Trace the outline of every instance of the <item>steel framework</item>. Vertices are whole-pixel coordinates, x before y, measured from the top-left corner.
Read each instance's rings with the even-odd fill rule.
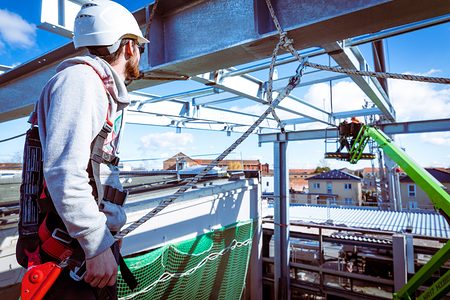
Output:
[[[245,132],[269,105],[266,98],[267,80],[262,72],[270,66],[266,59],[270,56],[278,38],[264,0],[229,0],[165,1],[161,0],[149,33],[152,42],[141,60],[141,70],[145,79],[136,81],[130,86],[133,102],[127,122],[132,123],[179,128],[187,128],[233,132]],[[369,71],[369,64],[356,46],[406,32],[450,21],[450,2],[443,0],[426,1],[414,0],[327,1],[323,2],[286,0],[272,3],[281,24],[301,56],[333,61],[341,67]],[[294,94],[283,101],[277,111],[287,132],[283,134],[277,133],[280,123],[270,117],[258,127],[259,142],[274,142],[274,157],[276,174],[275,198],[279,200],[275,223],[279,225],[276,234],[278,242],[275,255],[278,259],[275,263],[275,294],[286,300],[290,294],[288,289],[285,294],[281,289],[289,287],[289,241],[288,218],[286,190],[286,149],[288,141],[323,138],[326,131],[324,127],[335,126],[339,119],[351,116],[379,115],[386,123],[395,122],[395,111],[386,92],[375,79],[357,76],[349,76],[372,102],[373,107],[344,111],[334,111],[330,108],[319,107]],[[10,70],[0,76],[0,122],[24,116],[30,112],[42,86],[54,74],[57,64],[64,59],[81,54],[71,43]],[[281,55],[276,62],[279,72],[275,88],[285,85],[286,79],[296,70],[295,59],[290,55]],[[308,70],[304,76],[302,86],[345,79],[348,76]],[[67,35],[68,31],[65,9],[60,7],[53,27],[48,18],[42,26]],[[446,119],[438,122],[439,128],[426,122],[414,124],[420,128],[415,131],[448,130],[450,121]],[[135,16],[143,29],[149,19],[152,4],[135,12]],[[167,91],[177,85],[176,91],[157,96],[151,91],[144,89],[167,83]],[[310,122],[321,129],[317,131],[296,131],[298,125]],[[392,129],[394,134],[405,130],[398,124],[386,125],[385,130]],[[332,129],[326,132],[333,134],[336,130]]]

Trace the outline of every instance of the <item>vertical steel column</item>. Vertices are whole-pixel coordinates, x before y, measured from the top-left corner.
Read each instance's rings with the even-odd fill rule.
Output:
[[[414,256],[414,248],[413,235],[411,234],[406,234],[406,240],[407,266],[407,270],[408,274],[415,274]]]
[[[394,209],[396,211],[400,211],[402,210],[401,203],[401,196],[399,188],[399,177],[397,171],[396,173],[396,168],[398,167],[397,163],[390,158],[386,153],[384,153],[385,163],[388,176],[389,191],[389,195],[391,207],[391,209]]]
[[[374,68],[376,72],[386,72],[387,68],[386,67],[386,61],[385,57],[383,40],[379,40],[372,42],[372,50],[374,61]],[[387,79],[383,78],[377,78],[387,95],[389,94],[388,91],[388,86]]]
[[[289,234],[289,180],[287,162],[287,141],[274,142],[274,226],[274,240],[275,244],[274,253],[274,266],[275,270],[274,275],[274,299],[285,300],[290,299],[290,257]]]
[[[65,18],[65,0],[58,0],[58,25],[59,25],[63,27],[67,26],[66,25]]]
[[[261,214],[262,216],[261,184],[258,184],[258,189],[255,197],[251,197],[251,203],[250,208],[254,222],[254,234],[252,243],[252,247],[249,265],[248,276],[247,283],[248,281],[248,292],[247,289],[243,299],[254,300],[259,300],[263,298],[263,253],[263,238],[262,221]],[[268,246],[270,242],[270,237],[267,244]],[[266,257],[270,257],[268,252]]]
[[[384,153],[380,148],[378,151],[378,157],[379,161],[378,162],[379,166],[380,186],[379,196],[381,197],[381,202],[383,210],[384,209],[389,208],[391,205],[391,200],[389,197],[388,185],[387,174],[384,167],[384,158],[383,160]],[[378,188],[377,191],[378,193]]]
[[[406,243],[406,239],[405,235],[399,234],[394,234],[392,237],[393,256],[394,278],[394,290],[397,292],[406,284],[407,280],[407,258]]]

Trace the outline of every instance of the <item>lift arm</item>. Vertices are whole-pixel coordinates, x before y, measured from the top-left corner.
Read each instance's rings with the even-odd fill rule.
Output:
[[[434,178],[423,168],[415,162],[403,151],[397,146],[393,142],[387,135],[380,130],[374,127],[363,125],[349,152],[350,157],[349,159],[350,163],[355,163],[361,158],[364,149],[370,138],[376,141],[379,147],[408,174],[415,183],[422,188],[429,197],[435,207],[446,219],[450,224],[450,196]],[[413,299],[415,291],[435,272],[450,258],[450,241],[434,255],[427,264],[422,267],[397,293],[394,293],[394,299]],[[450,288],[449,271],[437,281],[418,298],[422,299],[436,299],[446,293]]]

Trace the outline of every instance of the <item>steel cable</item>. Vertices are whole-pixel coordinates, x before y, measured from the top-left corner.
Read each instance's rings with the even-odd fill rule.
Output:
[[[256,120],[254,124],[247,129],[240,137],[221,154],[207,166],[198,174],[195,177],[189,178],[183,181],[184,185],[179,188],[169,199],[163,200],[153,209],[142,217],[134,222],[114,236],[116,240],[122,239],[127,235],[149,220],[172,203],[193,186],[200,180],[221,161],[230,153],[236,149],[262,122],[271,112],[278,121],[280,119],[273,113],[275,107],[299,84],[302,76],[306,61],[301,59],[299,55],[300,64],[296,71],[296,74],[290,78],[288,85],[277,95],[276,99],[272,101],[272,89],[268,89],[267,93],[268,102],[269,106],[263,114]],[[280,28],[280,32],[281,32],[279,41],[273,52],[269,76],[268,85],[271,87],[273,83],[273,70],[279,47],[288,47],[289,44],[293,50],[292,41],[288,40]]]

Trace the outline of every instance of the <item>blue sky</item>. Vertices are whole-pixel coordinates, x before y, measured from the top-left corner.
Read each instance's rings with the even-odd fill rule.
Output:
[[[70,40],[35,27],[40,23],[40,1],[10,1],[0,0],[0,65],[16,66],[39,56],[68,42]],[[182,134],[176,134],[174,129],[139,125],[128,125],[122,145],[122,160],[141,158],[167,158],[180,150],[189,155],[200,155],[210,153],[220,153],[240,135],[234,134],[228,137],[225,133],[188,130],[182,130]],[[386,44],[389,71],[399,73],[408,72],[418,74],[430,74],[434,76],[450,77],[450,24],[448,23],[387,39]],[[409,82],[389,81],[391,100],[397,112],[398,121],[420,120],[450,117],[450,86]],[[406,135],[397,136],[396,141],[422,166],[433,166],[450,167],[450,132],[442,133]],[[325,141],[311,141],[307,142],[294,142],[289,145],[289,160],[291,168],[313,168],[319,164],[322,159],[325,148]],[[256,159],[273,164],[272,144],[266,144],[258,148],[256,136],[252,136],[239,147],[235,153],[231,154],[232,158]],[[345,110],[350,100],[362,97],[356,88],[348,79],[333,82],[335,104]],[[320,84],[295,91],[296,95],[318,105],[327,97],[328,84]],[[12,161],[21,155],[23,138],[0,144],[0,161]],[[0,124],[0,140],[25,132],[28,126],[25,119],[20,119]],[[147,89],[149,93],[168,94],[181,87],[176,84],[170,84]],[[149,0],[117,1],[133,11],[143,6]],[[340,162],[326,160],[329,167],[350,167],[354,168],[371,165],[367,162],[353,166]],[[371,47],[363,44],[360,48],[368,62],[372,63]],[[163,161],[155,160],[145,163],[148,168],[160,168]],[[237,104],[243,111],[252,109],[243,103]],[[291,69],[296,66],[284,66],[279,71]],[[256,74],[262,78],[267,75],[267,71]]]

